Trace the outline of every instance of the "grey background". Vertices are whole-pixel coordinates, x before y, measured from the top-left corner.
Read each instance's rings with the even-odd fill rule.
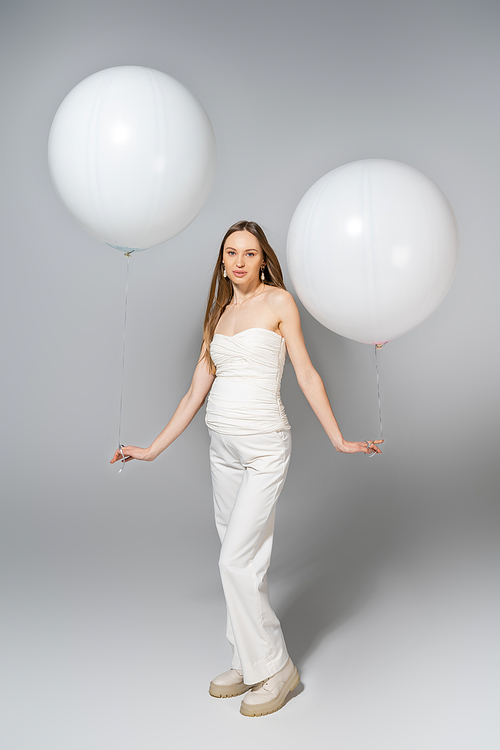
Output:
[[[2,747],[11,750],[154,750],[166,747],[249,747],[271,741],[278,747],[333,746],[346,750],[495,749],[499,748],[498,451],[498,91],[500,6],[488,0],[245,2],[186,0],[127,2],[9,0],[1,8],[2,108],[2,625]],[[421,326],[385,347],[379,358],[386,444],[382,458],[335,454],[297,386],[290,363],[285,370],[282,396],[295,436],[292,466],[279,506],[271,580],[272,598],[303,683],[281,712],[255,721],[239,716],[238,701],[214,701],[207,693],[209,679],[229,666],[209,485],[208,442],[202,414],[156,463],[128,465],[121,476],[108,464],[117,440],[125,259],[81,230],[58,201],[47,174],[46,143],[53,114],[68,91],[90,73],[117,64],[137,64],[161,69],[184,83],[206,107],[218,138],[219,157],[216,184],[202,213],[179,237],[132,259],[123,428],[124,441],[147,445],[161,430],[187,388],[197,357],[208,281],[222,234],[232,222],[249,217],[263,224],[285,267],[285,237],[296,204],[315,180],[340,164],[369,157],[396,159],[420,169],[442,188],[455,210],[461,233],[461,255],[455,282],[441,307]],[[343,432],[351,440],[376,436],[378,425],[373,350],[330,333],[301,309],[306,342],[329,393]]]

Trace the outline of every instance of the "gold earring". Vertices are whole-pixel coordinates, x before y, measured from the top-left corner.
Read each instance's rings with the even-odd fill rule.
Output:
[[[223,277],[226,278],[227,276],[225,266],[223,263]]]
[[[261,269],[261,281],[263,282],[265,281],[264,266],[262,266]]]

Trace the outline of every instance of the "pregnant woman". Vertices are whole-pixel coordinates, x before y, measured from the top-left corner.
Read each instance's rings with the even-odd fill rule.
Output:
[[[135,459],[152,461],[183,432],[208,397],[206,420],[210,435],[210,457],[216,527],[221,541],[220,571],[227,608],[227,636],[233,651],[232,668],[212,680],[208,691],[215,697],[230,697],[245,694],[239,709],[244,716],[262,716],[281,709],[288,694],[299,684],[299,675],[288,654],[280,624],[270,604],[266,575],[271,557],[276,503],[285,481],[291,453],[291,431],[280,397],[280,383],[287,351],[294,368],[298,383],[336,450],[343,453],[379,454],[381,440],[352,442],[344,439],[333,413],[321,378],[312,365],[304,343],[297,306],[285,288],[278,260],[261,227],[254,222],[242,221],[230,227],[222,241],[211,284],[204,325],[202,350],[190,387],[167,426],[147,449],[128,445],[116,452],[111,463]]]

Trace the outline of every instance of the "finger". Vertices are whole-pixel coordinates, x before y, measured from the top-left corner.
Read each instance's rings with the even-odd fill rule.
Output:
[[[123,462],[128,458],[130,458],[130,448],[133,446],[121,446],[121,450],[118,451]]]
[[[383,451],[377,445],[384,441],[380,439],[381,440],[365,441],[366,447],[365,452],[368,456],[372,456]]]

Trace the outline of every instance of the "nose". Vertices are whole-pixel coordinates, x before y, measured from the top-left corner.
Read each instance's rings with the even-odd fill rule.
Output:
[[[236,264],[237,267],[243,267],[244,265],[244,257],[237,259]]]

